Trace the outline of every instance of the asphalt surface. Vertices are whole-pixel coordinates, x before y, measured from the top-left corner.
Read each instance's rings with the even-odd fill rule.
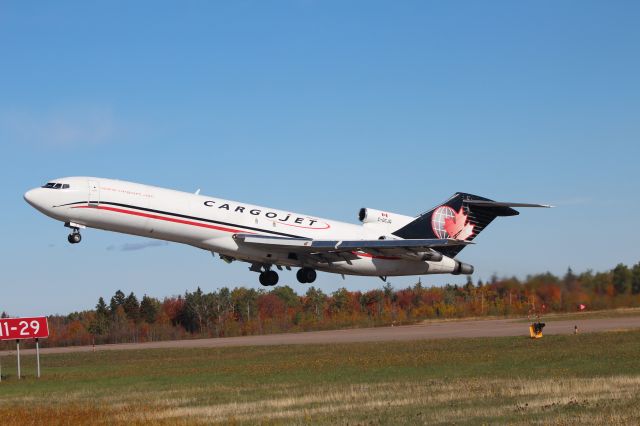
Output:
[[[511,336],[528,336],[528,323],[512,319],[501,319],[499,320],[468,320],[433,322],[416,325],[308,332],[235,337],[123,344],[50,348],[41,349],[42,354],[120,350],[132,350],[170,348],[208,348],[250,346],[371,342],[401,341],[450,338],[469,338]],[[544,335],[565,334],[573,334],[576,324],[580,333],[624,330],[640,328],[640,316],[598,319],[583,319],[547,321],[544,330]],[[35,349],[21,350],[21,354],[34,354]],[[15,350],[0,352],[0,355],[14,354]]]

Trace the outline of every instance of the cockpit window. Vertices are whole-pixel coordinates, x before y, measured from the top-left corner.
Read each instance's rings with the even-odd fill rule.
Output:
[[[71,185],[67,184],[57,183],[53,182],[49,182],[42,186],[42,188],[57,189],[69,189]]]

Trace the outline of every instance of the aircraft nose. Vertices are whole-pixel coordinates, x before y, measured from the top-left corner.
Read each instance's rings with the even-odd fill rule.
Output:
[[[36,209],[40,211],[44,209],[46,204],[44,195],[40,188],[35,188],[26,192],[23,197],[27,203]]]
[[[24,194],[24,198],[26,202],[33,206],[35,206],[35,195],[36,189],[31,189]]]

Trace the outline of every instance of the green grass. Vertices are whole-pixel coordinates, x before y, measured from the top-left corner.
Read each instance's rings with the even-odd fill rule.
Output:
[[[536,341],[520,337],[319,345],[124,351],[47,355],[42,357],[43,377],[39,381],[33,378],[34,357],[23,357],[24,380],[18,381],[15,375],[15,357],[2,356],[3,381],[0,385],[0,418],[2,424],[139,423],[191,424],[196,423],[318,423],[323,424],[454,423],[640,423],[640,331],[625,332],[545,337]]]

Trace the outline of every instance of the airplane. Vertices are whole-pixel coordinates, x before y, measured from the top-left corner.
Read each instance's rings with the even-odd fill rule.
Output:
[[[458,192],[431,210],[414,217],[368,208],[359,209],[360,225],[331,220],[202,195],[197,190],[195,194],[125,181],[94,177],[67,177],[53,180],[24,194],[24,199],[37,210],[70,228],[69,243],[76,244],[81,241],[81,229],[94,228],[185,244],[218,254],[225,262],[242,261],[250,263],[250,270],[259,273],[259,282],[265,286],[275,286],[280,278],[276,270],[297,268],[296,278],[301,283],[314,283],[318,271],[347,275],[378,276],[384,281],[393,276],[436,274],[473,274],[474,267],[455,258],[468,245],[497,217],[519,215],[513,207],[552,207],[541,204],[497,202],[480,196]]]

